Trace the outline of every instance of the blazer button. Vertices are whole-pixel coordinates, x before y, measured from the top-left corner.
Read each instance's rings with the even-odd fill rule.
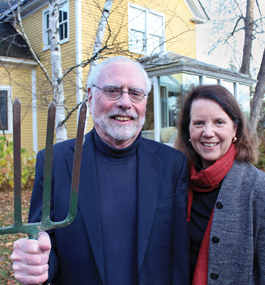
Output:
[[[219,275],[214,273],[213,273],[210,275],[211,279],[216,280],[218,279]]]
[[[212,242],[216,244],[219,243],[220,239],[218,237],[214,236],[212,238]]]
[[[223,205],[220,201],[216,203],[217,210],[218,209],[222,209],[223,207]]]

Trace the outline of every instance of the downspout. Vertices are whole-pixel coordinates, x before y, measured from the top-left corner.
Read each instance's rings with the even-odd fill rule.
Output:
[[[37,153],[38,151],[38,136],[37,117],[37,104],[36,89],[37,91],[36,84],[36,67],[34,67],[31,71],[32,90],[32,122],[33,140],[33,151]]]

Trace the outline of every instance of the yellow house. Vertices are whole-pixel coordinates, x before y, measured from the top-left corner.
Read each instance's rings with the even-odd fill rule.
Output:
[[[124,55],[139,59],[143,57],[151,58],[157,54],[165,54],[169,51],[191,58],[196,59],[196,24],[202,23],[208,20],[208,16],[198,0],[143,0],[121,1],[113,1],[102,45],[101,59],[116,55]],[[20,98],[22,105],[22,146],[29,151],[37,151],[45,147],[47,108],[53,97],[52,88],[39,65],[34,61],[32,56],[18,53],[13,50],[14,44],[21,37],[12,33],[12,28],[10,24],[11,36],[4,38],[8,45],[3,48],[0,43],[0,98],[1,118],[4,123],[5,133],[9,139],[12,135],[12,102],[15,97]],[[83,100],[89,67],[88,63],[93,54],[93,48],[99,23],[105,2],[104,0],[89,0],[85,1],[77,0],[61,0],[59,16],[59,30],[63,73],[75,66],[64,78],[65,111],[72,114],[66,122],[68,138],[75,137],[76,133],[77,116],[76,105]],[[23,0],[21,6],[21,12],[23,27],[32,48],[50,76],[52,77],[49,35],[49,6],[47,0]],[[0,26],[12,21],[12,10],[17,11],[17,3],[11,7],[7,7],[1,11],[0,20],[5,23]],[[25,48],[27,52],[29,48],[24,42],[21,46],[17,45],[18,50]],[[92,129],[93,123],[89,116],[87,130]],[[147,131],[155,126],[145,127]]]

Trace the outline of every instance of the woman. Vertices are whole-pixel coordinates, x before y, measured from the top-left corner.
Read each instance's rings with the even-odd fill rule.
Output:
[[[250,164],[256,162],[258,157],[257,146],[254,140],[250,137],[244,117],[233,95],[224,87],[217,85],[197,86],[186,96],[178,129],[178,137],[176,143],[176,148],[182,151],[187,157],[189,165],[189,192],[188,215],[191,249],[191,276],[192,284],[200,285],[209,284],[229,284],[234,285],[265,284],[265,174]]]

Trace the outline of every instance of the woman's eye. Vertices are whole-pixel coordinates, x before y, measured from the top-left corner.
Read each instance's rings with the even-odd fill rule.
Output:
[[[203,122],[201,121],[198,121],[194,122],[195,127],[196,126],[200,126],[203,125]]]
[[[225,123],[221,120],[217,120],[216,123],[217,125],[221,125]]]

